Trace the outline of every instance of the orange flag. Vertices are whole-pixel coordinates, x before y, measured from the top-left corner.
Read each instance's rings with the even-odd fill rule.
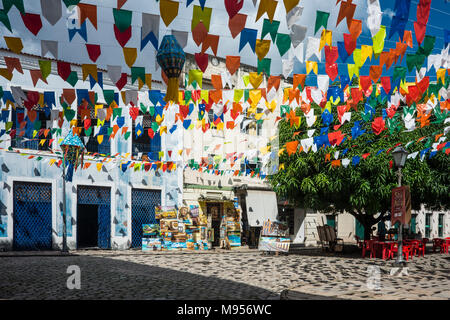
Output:
[[[97,6],[89,4],[86,4],[80,3],[77,5],[80,11],[80,24],[82,24],[86,19],[90,20],[96,30],[97,28]]]
[[[292,142],[287,142],[285,148],[286,146],[286,150],[289,156],[297,152],[297,148],[299,143],[299,141],[290,141]]]
[[[349,28],[349,32],[355,40],[357,39],[362,32],[362,21],[360,20],[352,19]]]
[[[240,65],[240,56],[226,56],[226,66],[231,75],[233,75],[238,69]]]
[[[204,53],[210,47],[213,52],[216,57],[217,55],[217,51],[220,37],[218,35],[214,35],[208,34],[207,35],[203,41],[201,53]]]
[[[268,80],[268,81],[267,91],[270,91],[273,87],[278,91],[280,84],[281,76],[270,76]]]
[[[222,80],[220,75],[212,74],[211,77],[211,82],[213,86],[216,90],[219,90],[223,88]]]
[[[404,33],[403,38],[403,42],[404,42],[411,48],[413,47],[412,34],[411,30],[405,30]]]
[[[379,79],[381,75],[383,66],[381,65],[379,66],[374,65],[370,66],[370,77],[373,82],[376,83]]]
[[[298,88],[298,87],[300,84],[302,89],[299,90],[301,90],[303,89],[305,84],[306,74],[294,74],[293,77],[293,88]]]

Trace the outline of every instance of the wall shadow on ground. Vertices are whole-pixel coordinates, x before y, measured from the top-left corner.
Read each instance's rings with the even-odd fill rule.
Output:
[[[180,266],[180,269],[188,267],[193,272],[178,271],[170,269],[103,257],[69,255],[71,256],[11,257],[0,257],[0,299],[15,299],[28,300],[43,299],[60,300],[85,299],[108,300],[112,299],[123,300],[165,299],[174,300],[221,300],[234,299],[238,300],[247,299],[254,300],[279,299],[281,295],[253,285],[237,281],[227,280],[195,273],[195,264]],[[66,269],[71,265],[76,265],[80,267],[81,273],[81,290],[69,290],[66,285],[69,275]],[[306,294],[303,298],[312,300],[325,298]]]

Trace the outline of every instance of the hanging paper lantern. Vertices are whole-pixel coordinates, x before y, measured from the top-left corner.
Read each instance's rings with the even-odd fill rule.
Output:
[[[68,164],[67,168],[66,181],[72,181],[73,171],[75,168],[75,171],[80,163],[82,168],[83,164],[84,156],[84,149],[85,149],[84,145],[77,134],[75,136],[71,130],[61,144],[61,148],[63,152],[63,162]]]
[[[157,53],[157,61],[168,78],[168,83],[167,92],[164,100],[167,102],[170,101],[178,101],[178,80],[184,65],[186,57],[184,52],[182,48],[179,44],[176,39],[173,35],[166,35],[163,39]]]

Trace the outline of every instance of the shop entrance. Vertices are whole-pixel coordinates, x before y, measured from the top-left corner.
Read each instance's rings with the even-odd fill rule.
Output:
[[[207,215],[211,215],[211,227],[213,228],[214,240],[212,243],[212,247],[216,247],[220,245],[220,229],[223,212],[223,208],[221,203],[207,203]]]
[[[77,230],[77,240],[78,248],[97,247],[98,241],[98,205],[79,204],[77,209],[78,213]]]
[[[104,249],[109,249],[111,245],[111,189],[106,187],[79,186],[77,194],[77,248],[88,247],[96,247]]]

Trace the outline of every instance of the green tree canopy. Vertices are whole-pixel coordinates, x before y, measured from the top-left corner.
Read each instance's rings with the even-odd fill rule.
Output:
[[[338,146],[323,147],[314,152],[297,152],[289,156],[285,151],[280,157],[280,165],[284,163],[284,168],[270,177],[271,183],[278,195],[287,199],[290,203],[300,207],[313,209],[326,213],[338,213],[347,212],[353,215],[365,228],[365,238],[369,235],[371,226],[377,223],[385,215],[390,212],[392,189],[397,186],[397,176],[391,152],[398,143],[402,144],[410,153],[423,151],[423,157],[419,154],[413,159],[409,158],[403,171],[402,185],[409,185],[411,190],[411,200],[413,209],[419,209],[422,204],[430,208],[448,208],[450,196],[449,176],[450,159],[444,148],[437,152],[430,152],[438,134],[444,133],[444,127],[450,125],[443,122],[446,115],[440,114],[439,103],[430,118],[430,124],[420,129],[420,123],[416,121],[416,129],[410,132],[405,131],[402,115],[409,110],[407,106],[399,107],[393,119],[386,123],[387,128],[376,136],[372,131],[372,120],[383,115],[383,109],[387,107],[387,102],[373,92],[372,96],[358,103],[358,113],[353,110],[351,120],[338,128],[333,127],[339,124],[335,105],[332,107],[333,121],[329,127],[329,133],[339,129],[347,138]],[[295,115],[303,117],[299,127],[291,126],[288,121],[281,120],[279,124],[280,149],[287,142],[308,138],[307,130],[316,128],[315,137],[319,134],[324,125],[321,120],[322,108],[312,102],[311,107],[318,117],[313,127],[308,128],[300,107],[295,110]],[[350,162],[347,167],[331,165],[336,151],[339,151],[339,159],[348,158]],[[361,128],[367,131],[356,138],[352,138],[352,131],[355,121],[361,121]],[[365,111],[365,102],[374,106],[375,112],[371,118]],[[353,157],[361,157],[358,165],[352,165]],[[328,153],[331,161],[325,161]],[[424,103],[425,96],[418,103]],[[368,155],[365,159],[361,155]],[[286,106],[281,109],[286,111]],[[448,141],[448,131],[446,135]]]

